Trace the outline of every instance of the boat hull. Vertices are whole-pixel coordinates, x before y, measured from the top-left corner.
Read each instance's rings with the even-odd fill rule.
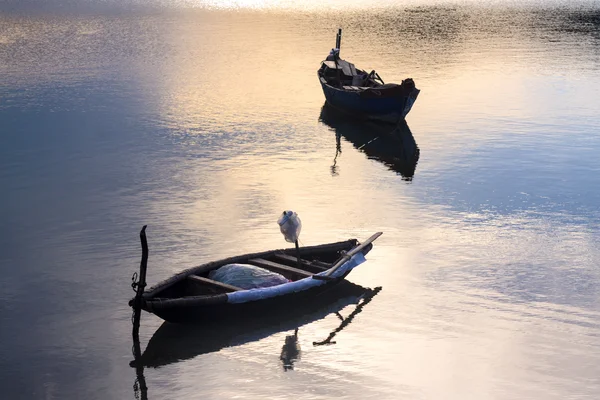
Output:
[[[288,254],[296,254],[294,249],[283,249],[243,255],[209,263],[183,271],[151,288],[141,298],[141,308],[169,322],[178,323],[195,323],[227,320],[273,312],[279,312],[312,302],[321,302],[321,296],[337,286],[350,273],[353,268],[365,261],[364,257],[372,248],[372,243],[365,243],[363,248],[342,265],[328,279],[317,279],[313,276],[277,286],[206,295],[178,294],[174,288],[191,275],[200,275],[223,265],[233,263],[243,263],[250,259],[267,258],[275,253]],[[358,243],[356,239],[346,241],[302,248],[298,251],[302,257],[313,255],[332,255],[353,249]],[[322,275],[327,271],[315,274]]]
[[[320,81],[327,103],[331,106],[337,109],[357,116],[361,116],[367,119],[380,120],[390,122],[396,122],[401,119],[404,119],[411,109],[419,94],[419,90],[415,88],[408,92],[400,89],[400,86],[381,89],[370,89],[365,91],[347,90],[334,87],[324,82],[321,78]]]
[[[175,307],[161,307],[159,303],[149,303],[146,309],[164,320],[172,323],[187,324],[191,323],[220,322],[256,317],[271,313],[281,313],[299,307],[305,307],[309,304],[320,304],[322,296],[328,296],[330,291],[335,291],[337,286],[344,281],[343,277],[322,285],[306,290],[281,296],[242,303],[231,303],[227,301],[226,295],[218,295],[208,301],[191,301],[186,304],[182,303]]]
[[[340,138],[344,138],[351,143],[360,151],[366,154],[370,158],[378,161],[400,174],[405,180],[411,180],[415,173],[416,166],[420,155],[420,150],[408,125],[405,120],[393,124],[384,124],[352,118],[325,103],[321,110],[319,121],[329,127],[336,135],[336,147],[341,153],[341,145]]]

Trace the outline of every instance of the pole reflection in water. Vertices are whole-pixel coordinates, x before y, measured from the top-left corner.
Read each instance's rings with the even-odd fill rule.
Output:
[[[338,158],[342,154],[341,141],[342,136],[353,144],[359,150],[365,153],[369,159],[373,159],[378,161],[400,174],[404,180],[411,181],[414,175],[420,152],[411,131],[405,120],[401,120],[397,125],[386,123],[378,123],[371,121],[361,120],[336,110],[325,103],[321,110],[319,121],[330,127],[336,134],[336,153],[331,170],[332,176],[339,175]]]
[[[361,312],[364,306],[370,302],[377,293],[383,288],[377,287],[363,297],[363,300],[348,317],[344,318],[337,311],[336,314],[341,321],[342,321],[339,327],[332,331],[326,339],[322,341],[318,342],[313,342],[313,345],[335,344],[336,342],[332,340],[339,332],[351,323],[355,316]]]
[[[140,343],[139,338],[134,335],[133,338],[133,345],[132,352],[133,350],[134,360],[130,364],[130,366],[134,367],[136,371],[136,378],[133,385],[135,399],[146,400],[148,399],[147,391],[148,390],[144,374],[144,366],[141,360],[142,355]]]
[[[301,350],[298,341],[299,328],[324,318],[333,313],[338,313],[349,305],[355,304],[358,308],[345,321],[342,327],[338,327],[329,337],[332,337],[351,322],[352,318],[380,291],[380,287],[373,289],[365,288],[347,281],[343,281],[327,292],[323,293],[319,299],[320,304],[314,303],[306,306],[289,310],[285,313],[273,313],[257,318],[231,321],[227,320],[217,323],[193,325],[174,324],[166,322],[159,327],[150,340],[143,354],[133,351],[136,358],[130,365],[136,368],[138,387],[144,396],[146,387],[143,377],[143,366],[156,368],[196,357],[200,355],[219,351],[224,348],[237,346],[260,340],[280,332],[293,331],[293,335],[287,335],[280,356],[284,371],[292,370],[295,362],[300,359]]]

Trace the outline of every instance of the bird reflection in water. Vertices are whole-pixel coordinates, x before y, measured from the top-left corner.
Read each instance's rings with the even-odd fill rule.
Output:
[[[350,315],[345,318],[337,311],[333,313],[341,320],[341,324],[335,330],[331,332],[325,340],[313,342],[313,345],[326,345],[337,344],[332,339],[347,326],[352,322],[352,321],[382,288],[377,286],[376,288],[366,292]],[[280,358],[283,363],[284,371],[293,370],[293,362],[300,360],[301,350],[298,340],[298,328],[296,328],[293,335],[286,336],[285,341]]]
[[[298,340],[298,328],[296,328],[293,335],[288,335],[285,339],[285,343],[282,348],[280,359],[282,362],[284,371],[293,370],[293,366],[294,362],[300,360],[301,353],[301,349]]]
[[[410,130],[405,120],[401,120],[397,124],[379,123],[359,119],[336,110],[325,104],[321,110],[319,121],[330,127],[336,133],[336,152],[331,170],[333,176],[339,175],[338,159],[342,153],[341,138],[343,137],[350,142],[360,151],[364,152],[369,159],[373,159],[378,161],[400,174],[404,180],[411,181],[414,175],[420,154],[420,151]]]

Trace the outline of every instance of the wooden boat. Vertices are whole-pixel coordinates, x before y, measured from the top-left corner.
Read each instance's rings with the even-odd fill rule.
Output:
[[[152,336],[143,354],[132,362],[132,366],[141,365],[156,368],[220,350],[224,348],[237,346],[260,340],[280,332],[295,331],[297,336],[298,329],[333,314],[339,315],[341,311],[355,306],[354,310],[346,317],[342,319],[343,326],[337,329],[324,340],[313,342],[314,346],[326,341],[331,344],[331,338],[351,322],[355,316],[382,288],[369,289],[344,280],[327,292],[317,297],[318,301],[307,302],[280,312],[270,312],[239,319],[231,319],[208,324],[176,324],[164,322]]]
[[[144,227],[140,234],[143,251],[139,282],[134,281],[132,285],[138,294],[129,303],[134,309],[134,333],[139,325],[139,310],[150,312],[167,321],[179,323],[190,323],[204,321],[214,321],[288,309],[297,305],[312,301],[318,301],[318,296],[337,285],[350,273],[353,268],[365,261],[364,256],[372,249],[372,244],[382,233],[376,233],[361,244],[355,239],[340,242],[297,248],[273,250],[250,254],[246,254],[204,264],[181,272],[144,292],[146,263],[149,256]],[[209,278],[209,273],[223,266],[234,264],[248,264],[281,274],[290,281],[275,286],[245,289],[216,281]]]
[[[359,69],[353,64],[340,58],[341,28],[337,35],[335,47],[321,64],[318,75],[326,100],[331,106],[354,115],[359,114],[369,118],[395,122],[406,117],[415,102],[420,91],[415,86],[414,81],[410,78],[405,79],[400,84],[390,83],[386,84],[374,69],[369,74],[364,70]]]
[[[333,164],[337,163],[337,158],[341,152],[341,141],[342,137],[350,142],[360,151],[365,153],[369,159],[375,159],[399,174],[406,180],[412,180],[420,154],[420,150],[408,125],[405,120],[401,120],[395,126],[377,123],[354,118],[349,118],[343,113],[325,103],[320,114],[319,121],[331,128],[336,134],[336,156]]]

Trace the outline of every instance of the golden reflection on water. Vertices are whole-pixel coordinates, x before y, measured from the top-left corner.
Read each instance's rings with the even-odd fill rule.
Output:
[[[426,126],[435,109],[435,121],[444,120],[447,125],[456,125],[481,117],[534,119],[544,117],[548,107],[536,97],[540,87],[531,90],[531,72],[522,67],[533,53],[546,76],[561,68],[572,49],[569,37],[555,49],[565,54],[558,58],[555,51],[540,51],[540,38],[529,34],[531,30],[523,27],[534,25],[529,14],[515,13],[507,17],[500,13],[487,21],[488,15],[467,12],[463,9],[440,8],[421,12],[393,12],[376,22],[385,24],[385,29],[368,19],[364,21],[351,14],[342,19],[333,16],[317,19],[301,14],[270,14],[242,12],[236,14],[200,13],[197,18],[188,17],[164,30],[152,33],[168,44],[168,56],[158,66],[162,80],[156,82],[152,69],[147,84],[150,91],[159,90],[161,102],[154,111],[159,114],[157,120],[176,132],[194,135],[210,135],[253,123],[305,121],[323,100],[314,72],[332,44],[336,26],[343,26],[345,30],[343,54],[360,66],[377,69],[386,81],[398,82],[407,77],[413,77],[422,91],[419,104],[408,117],[409,123]],[[542,96],[542,101],[554,101],[552,96]],[[140,63],[142,76],[148,65]],[[437,136],[434,143],[446,138]],[[511,29],[512,23],[520,28]]]
[[[164,115],[166,121],[173,121],[171,127],[189,134],[210,134],[206,128],[207,124],[229,128],[242,124],[267,122],[279,116],[288,120],[291,109],[302,110],[315,101],[314,79],[320,61],[301,49],[292,52],[289,45],[298,41],[284,21],[262,15],[222,16],[217,15],[214,21],[199,25],[193,20],[164,34],[172,38],[173,50],[176,56],[164,66],[163,103],[157,111]],[[306,73],[308,66],[314,73]],[[328,52],[326,47],[321,52]]]

